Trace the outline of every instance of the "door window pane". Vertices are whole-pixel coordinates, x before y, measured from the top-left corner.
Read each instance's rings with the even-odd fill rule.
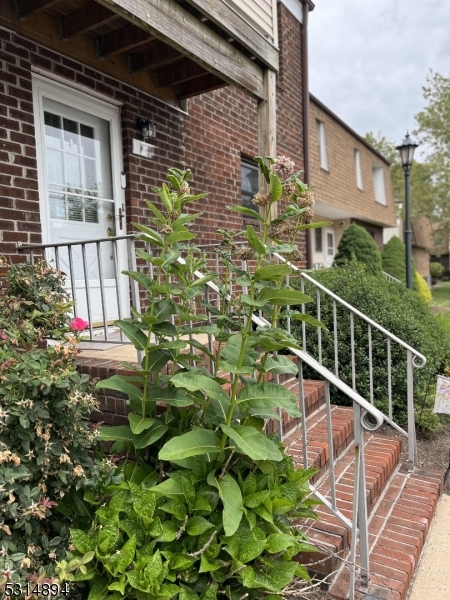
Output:
[[[315,229],[315,250],[318,254],[319,253],[323,251],[322,240],[322,231],[319,227],[318,229]]]

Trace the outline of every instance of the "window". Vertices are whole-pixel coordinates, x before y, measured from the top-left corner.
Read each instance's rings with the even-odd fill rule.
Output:
[[[247,208],[258,210],[258,209],[252,202],[253,197],[259,192],[259,177],[257,165],[252,160],[245,158],[241,158],[241,178],[242,200],[242,205]]]
[[[322,239],[322,229],[318,228],[316,229],[315,230],[315,251],[320,254],[323,250]]]
[[[319,163],[321,168],[328,171],[329,170],[328,166],[327,151],[326,146],[325,123],[321,121],[317,120],[316,122],[317,130],[317,139],[319,154]]]
[[[386,199],[385,188],[384,175],[384,171],[382,167],[373,166],[373,177],[374,185],[375,201],[385,206],[387,205]]]
[[[355,158],[356,180],[358,189],[363,190],[363,181],[362,177],[361,160],[361,154],[359,150],[355,150]]]

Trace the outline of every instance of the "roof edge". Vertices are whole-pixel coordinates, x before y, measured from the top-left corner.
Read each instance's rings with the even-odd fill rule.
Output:
[[[317,98],[312,94],[310,92],[310,100],[315,104],[322,110],[327,113],[330,117],[342,126],[354,137],[361,143],[364,145],[375,154],[389,166],[391,165],[391,162],[368,142],[339,117],[326,106]]]

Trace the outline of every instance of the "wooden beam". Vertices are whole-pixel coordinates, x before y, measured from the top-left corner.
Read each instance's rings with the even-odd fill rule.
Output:
[[[264,89],[265,99],[259,102],[257,115],[258,125],[258,155],[263,157],[267,156],[276,157],[277,150],[276,143],[276,73],[269,69],[265,69],[264,74]],[[271,208],[272,212],[272,219],[277,216],[277,203],[273,203]],[[260,189],[266,188],[266,183],[264,177],[260,175]]]
[[[158,67],[166,65],[178,60],[183,57],[177,49],[160,42],[155,42],[152,46],[140,52],[130,54],[128,58],[130,72],[133,73],[143,70],[154,69]]]
[[[182,83],[174,87],[175,92],[177,97],[182,100],[221,88],[228,84],[215,75],[208,73],[207,74],[191,80]]]
[[[98,58],[103,58],[124,52],[140,46],[153,40],[154,38],[149,32],[134,25],[128,25],[126,26],[111,32],[97,38]]]
[[[150,34],[160,39],[201,65],[206,69],[229,83],[238,87],[255,98],[260,99],[264,98],[263,70],[217,34],[212,31],[199,20],[182,8],[173,0],[100,0],[101,3],[137,25]]]
[[[62,38],[66,40],[78,35],[86,33],[98,27],[118,18],[117,14],[109,9],[95,2],[74,11],[65,16],[62,20]]]
[[[15,5],[15,10],[17,18],[23,20],[27,17],[33,14],[50,8],[62,0],[16,0]]]
[[[156,74],[156,83],[159,88],[167,87],[197,78],[208,73],[202,66],[185,57],[184,59],[163,68],[157,69]]]
[[[251,52],[255,56],[273,70],[278,70],[279,66],[279,53],[274,44],[269,41],[255,28],[251,25],[235,10],[221,0],[186,0],[193,6]]]

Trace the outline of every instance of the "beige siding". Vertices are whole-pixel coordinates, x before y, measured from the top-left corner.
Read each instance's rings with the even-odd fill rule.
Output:
[[[249,17],[251,22],[257,27],[257,29],[277,43],[276,14],[276,0],[225,0],[229,5],[233,7],[244,16]]]

